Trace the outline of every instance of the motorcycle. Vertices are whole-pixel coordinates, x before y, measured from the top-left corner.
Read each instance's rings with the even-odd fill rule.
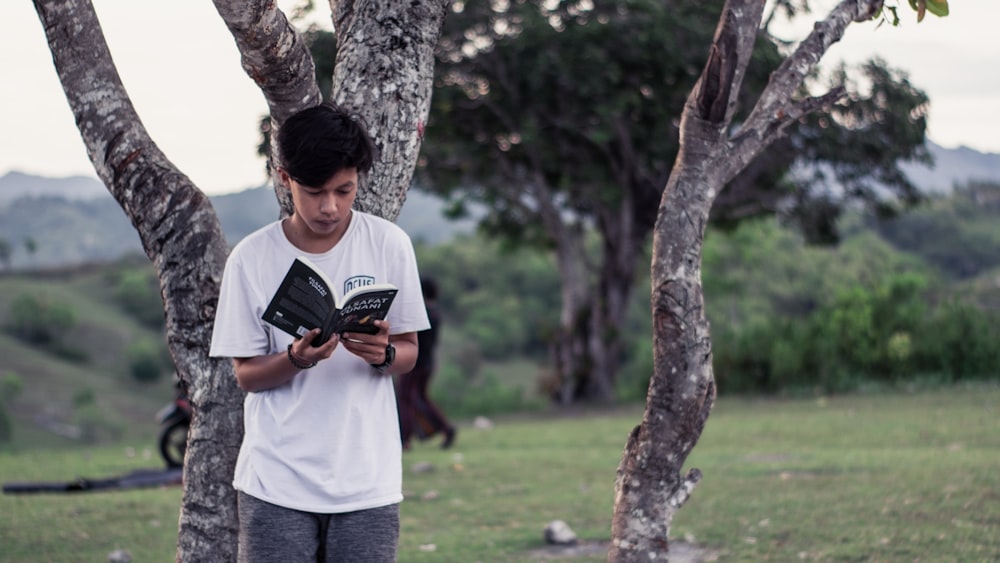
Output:
[[[183,466],[191,417],[191,407],[186,384],[179,377],[175,386],[175,396],[172,402],[167,404],[158,412],[156,417],[161,427],[159,434],[158,443],[161,455],[169,468],[177,468]]]

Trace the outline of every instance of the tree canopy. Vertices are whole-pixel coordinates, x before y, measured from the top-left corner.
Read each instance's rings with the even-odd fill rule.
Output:
[[[617,369],[620,307],[631,294],[637,260],[653,229],[659,203],[679,149],[679,116],[704,64],[723,2],[620,0],[598,3],[525,1],[506,3],[466,3],[446,20],[437,52],[434,98],[419,167],[421,186],[452,198],[459,212],[468,201],[486,205],[481,225],[486,232],[516,243],[555,249],[564,285],[562,326],[553,343],[559,371],[567,387],[561,397],[607,398]],[[830,79],[847,93],[844,99],[790,123],[785,136],[760,153],[717,193],[710,215],[716,225],[729,228],[749,217],[778,213],[801,228],[811,241],[836,241],[836,220],[843,206],[859,201],[884,212],[917,200],[917,191],[898,167],[903,160],[928,160],[924,142],[928,98],[901,73],[875,58],[854,74],[843,68]],[[734,124],[744,120],[784,57],[785,45],[765,33],[759,33],[736,101]],[[805,100],[809,87],[828,88],[814,71],[795,94]],[[594,244],[584,241],[589,232],[597,236]]]

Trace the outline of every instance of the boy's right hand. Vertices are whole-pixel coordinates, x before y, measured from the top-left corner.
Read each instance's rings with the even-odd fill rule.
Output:
[[[319,327],[310,331],[292,343],[292,352],[296,358],[306,363],[318,362],[329,358],[338,345],[340,340],[339,335],[334,335],[326,342],[319,346],[313,346],[312,343],[314,339],[318,338],[321,332]]]

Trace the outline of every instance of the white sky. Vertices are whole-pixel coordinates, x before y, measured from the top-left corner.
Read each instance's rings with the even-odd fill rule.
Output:
[[[92,0],[124,83],[146,128],[168,157],[204,191],[216,195],[259,185],[264,181],[264,161],[256,155],[257,121],[267,110],[263,96],[241,68],[236,44],[208,0]],[[931,100],[929,138],[946,147],[967,146],[983,152],[1000,152],[1000,0],[951,0],[951,16],[942,19],[930,15],[918,25],[911,9],[901,9],[902,27],[853,24],[842,42],[830,51],[824,61],[859,61],[879,54],[893,66],[907,71],[913,84],[927,92]],[[3,71],[0,101],[6,124],[0,143],[0,175],[13,170],[45,176],[94,175],[56,75],[38,17],[29,0],[1,0],[0,5],[0,67]],[[834,0],[813,0],[816,16],[824,13]],[[287,14],[297,0],[277,0]],[[327,2],[316,2],[324,20],[328,21]]]

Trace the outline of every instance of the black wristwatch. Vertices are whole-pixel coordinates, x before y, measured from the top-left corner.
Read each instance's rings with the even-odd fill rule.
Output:
[[[388,343],[385,349],[385,357],[384,361],[380,364],[369,364],[381,373],[382,372],[392,365],[395,358],[395,348],[392,343]]]

